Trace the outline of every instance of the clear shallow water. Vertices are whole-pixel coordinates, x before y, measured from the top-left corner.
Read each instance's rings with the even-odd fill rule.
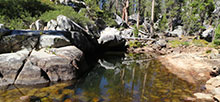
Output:
[[[0,92],[0,102],[15,101],[19,102],[20,98],[21,99],[34,102],[74,102],[101,102],[105,101],[114,102],[171,102],[169,101],[175,102],[184,101],[183,99],[190,96],[197,90],[195,85],[187,83],[186,81],[180,79],[173,74],[168,72],[158,61],[153,60],[149,60],[146,56],[140,55],[126,55],[124,57],[117,55],[107,55],[103,58],[99,59],[93,70],[81,79],[73,81],[63,82],[58,83],[49,85],[35,86],[27,86],[29,87],[21,86],[13,86],[6,89],[4,87]]]

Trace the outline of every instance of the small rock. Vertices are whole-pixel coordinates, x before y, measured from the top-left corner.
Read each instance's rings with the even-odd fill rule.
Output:
[[[212,91],[211,89],[211,93],[215,95],[220,95],[220,87],[216,88],[215,87]]]
[[[47,29],[50,30],[56,30],[57,24],[58,26],[57,21],[53,20],[50,20],[47,24]]]
[[[31,28],[29,29],[36,30],[43,30],[44,28],[44,22],[42,20],[38,19],[38,20],[34,22],[29,26]]]
[[[215,77],[211,78],[206,82],[207,85],[211,85],[215,87],[220,86],[220,76]]]
[[[207,41],[211,42],[212,40],[212,38],[214,34],[214,28],[211,27],[206,30],[201,34],[201,38],[205,39]]]
[[[177,37],[181,38],[183,34],[184,30],[183,32],[183,27],[182,26],[178,26],[178,28],[173,31],[169,32],[167,32],[166,36],[171,37]]]
[[[215,87],[211,85],[205,85],[206,91],[207,89],[210,93],[210,91],[215,89]]]
[[[0,29],[5,29],[5,28],[4,24],[0,24]]]
[[[57,26],[56,30],[65,31],[71,31],[73,29],[72,20],[69,18],[63,15],[59,15],[57,18],[57,22],[58,26]]]
[[[211,94],[199,93],[195,93],[194,95],[197,99],[210,101],[213,100],[212,95]]]
[[[219,75],[220,73],[220,68],[218,66],[214,66],[211,71],[210,74],[212,77],[215,77]]]
[[[22,102],[29,102],[30,101],[30,97],[28,96],[21,96],[20,99]]]
[[[220,95],[215,95],[214,97],[214,101],[215,100],[218,102],[220,101]]]
[[[161,48],[166,47],[167,42],[165,41],[167,40],[161,39],[157,41],[156,44],[158,44]]]

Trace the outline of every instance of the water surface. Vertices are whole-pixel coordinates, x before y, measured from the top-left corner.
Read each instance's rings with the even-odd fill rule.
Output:
[[[97,61],[93,70],[86,75],[82,78],[78,80],[63,82],[52,84],[40,86],[11,86],[6,88],[2,88],[0,92],[0,102],[11,102],[18,101],[22,99],[34,102],[106,102],[104,101],[113,102],[171,102],[169,101],[175,102],[184,101],[184,98],[191,97],[193,93],[197,90],[195,85],[188,83],[185,81],[180,79],[175,75],[167,71],[158,61],[149,59],[149,58],[143,55],[139,55],[125,54],[125,56],[114,55],[110,54],[111,55],[105,55],[105,57],[101,58]]]

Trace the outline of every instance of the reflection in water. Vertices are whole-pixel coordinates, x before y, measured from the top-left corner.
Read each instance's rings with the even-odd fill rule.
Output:
[[[115,102],[166,102],[172,101],[174,102],[183,101],[184,97],[192,96],[193,91],[196,91],[195,86],[184,81],[178,78],[173,74],[169,73],[158,61],[152,60],[147,60],[143,55],[139,56],[128,56],[127,54],[125,58],[111,55],[99,60],[97,64],[94,69],[83,78],[77,81],[74,81],[59,83],[47,87],[39,88],[33,87],[23,88],[21,87],[13,89],[5,90],[0,91],[0,101],[4,102],[11,101],[17,101],[21,100],[33,101],[58,102],[62,101],[69,102],[100,102],[104,101]]]

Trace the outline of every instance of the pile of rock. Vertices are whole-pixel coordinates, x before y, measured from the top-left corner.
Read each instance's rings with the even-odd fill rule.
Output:
[[[219,77],[220,72],[220,68],[216,66],[214,66],[213,69],[210,74],[212,75],[210,76],[214,76],[208,80],[205,85],[206,93],[195,93],[194,96],[196,96],[197,99],[205,101],[211,101],[209,102],[215,101],[219,102],[220,100],[220,75]]]
[[[38,84],[53,81],[71,80],[77,77],[82,73],[88,71],[89,67],[85,59],[85,55],[89,55],[94,54],[101,51],[106,51],[116,49],[123,49],[125,46],[125,40],[116,32],[111,32],[110,28],[106,28],[101,34],[99,39],[95,38],[92,34],[90,34],[72,20],[62,15],[57,17],[57,21],[53,20],[49,21],[47,26],[49,30],[41,31],[19,30],[8,30],[1,27],[0,32],[0,86],[4,85],[15,84]],[[41,21],[39,20],[34,23],[36,28],[40,30],[44,27],[36,26]]]

